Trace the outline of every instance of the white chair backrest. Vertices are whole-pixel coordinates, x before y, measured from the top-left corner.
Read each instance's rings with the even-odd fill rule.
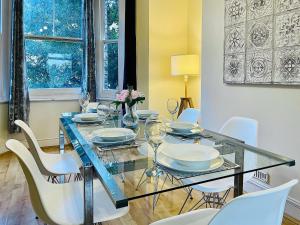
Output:
[[[200,109],[190,108],[185,109],[180,115],[179,114],[178,121],[185,122],[196,123],[201,124],[201,113]]]
[[[47,213],[43,205],[43,202],[47,201],[46,197],[48,193],[49,193],[55,188],[55,184],[52,184],[46,181],[40,171],[33,157],[25,146],[20,142],[16,140],[11,139],[6,142],[6,147],[17,155],[18,159],[23,171],[27,181],[29,188],[30,196],[32,205],[36,214],[40,218],[46,223],[51,224],[55,224],[49,216],[49,212]],[[44,192],[44,195],[40,194]]]
[[[298,183],[297,179],[291,181],[278,187],[258,192],[247,194],[234,199],[222,208],[214,217],[210,222],[209,225],[281,225],[286,201],[289,192],[292,187]]]
[[[22,131],[24,135],[29,146],[29,149],[35,160],[42,174],[47,175],[51,175],[47,169],[44,166],[42,160],[44,154],[45,156],[45,154],[41,149],[35,136],[33,132],[29,126],[24,122],[21,120],[16,120],[14,123],[21,128]]]
[[[258,122],[256,120],[248,118],[240,117],[233,117],[226,121],[225,123],[219,131],[221,133],[228,136],[241,140],[245,141],[246,144],[257,147],[258,126]]]
[[[250,118],[240,117],[233,117],[226,121],[225,123],[219,131],[219,133],[244,141],[247,144],[252,146],[257,147],[258,140],[258,122],[255,120]],[[245,156],[244,165],[244,169],[249,171],[250,170],[255,168],[257,163],[257,155],[254,153],[249,151],[245,151],[245,153],[244,158]],[[249,181],[253,176],[255,172],[250,172],[252,173],[246,173],[244,176],[244,182],[245,182]]]

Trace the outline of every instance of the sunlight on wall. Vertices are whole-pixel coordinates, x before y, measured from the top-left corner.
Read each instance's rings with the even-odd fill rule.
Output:
[[[187,23],[188,15],[187,17],[188,6],[187,1],[177,0],[151,0],[149,7],[149,107],[158,111],[163,115],[168,115],[166,104],[168,98],[174,98],[178,99],[184,95],[184,85],[182,77],[171,77],[170,65],[171,55],[184,54],[187,52],[187,44],[188,40],[187,35]]]
[[[169,115],[166,107],[167,98],[175,98],[179,100],[184,96],[184,86],[183,77],[171,77],[170,64],[171,56],[179,54],[200,54],[201,46],[201,17],[202,13],[201,4],[201,0],[191,0],[187,1],[177,0],[151,0],[149,3],[149,108],[159,111],[162,115],[167,116]],[[188,93],[193,99],[195,107],[200,107],[200,77],[191,77],[189,81],[189,88]]]
[[[201,70],[201,52],[202,30],[202,0],[189,0],[188,11],[188,53],[191,54],[198,54],[200,57],[200,72]],[[201,73],[199,77],[191,77],[189,84],[189,89],[190,95],[193,99],[195,106],[196,107],[201,108]]]

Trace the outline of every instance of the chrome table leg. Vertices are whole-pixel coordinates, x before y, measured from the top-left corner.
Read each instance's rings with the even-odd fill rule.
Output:
[[[63,154],[65,149],[65,142],[64,133],[60,128],[59,133],[59,150],[61,154]]]
[[[84,165],[83,171],[84,181],[84,225],[92,225],[93,223],[93,168],[92,164],[87,164],[89,165]]]

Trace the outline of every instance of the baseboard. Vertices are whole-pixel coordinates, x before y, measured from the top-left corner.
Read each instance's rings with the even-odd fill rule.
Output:
[[[59,138],[48,138],[46,139],[42,139],[38,140],[38,142],[41,148],[42,147],[57,146],[59,145]]]
[[[46,139],[39,139],[38,142],[40,146],[41,147],[58,146],[59,144],[59,139],[57,138],[48,138]],[[8,152],[8,148],[7,150],[4,143],[0,145],[0,155],[4,153]],[[20,140],[23,144],[27,145],[27,143],[25,139],[24,140]]]
[[[285,213],[294,218],[298,220],[300,220],[300,201],[290,197],[288,197],[286,205]],[[257,191],[264,190],[271,188],[272,186],[261,182],[254,178],[251,179],[251,180],[247,182],[244,186],[244,190],[247,192],[253,192]]]

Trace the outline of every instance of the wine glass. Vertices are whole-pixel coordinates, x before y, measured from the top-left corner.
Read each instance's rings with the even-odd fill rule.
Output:
[[[153,149],[154,152],[153,167],[148,169],[145,174],[149,177],[159,177],[162,173],[162,172],[157,165],[157,151],[159,147],[163,142],[163,140],[166,135],[166,126],[164,120],[158,116],[152,115],[146,121],[144,133],[147,141]]]
[[[174,121],[175,119],[175,115],[178,111],[179,107],[179,104],[177,100],[173,98],[169,99],[167,101],[167,108],[169,112],[172,116],[172,120]]]
[[[79,103],[82,109],[82,113],[86,113],[87,112],[87,108],[89,104],[90,100],[90,96],[88,92],[83,92],[85,91],[81,92],[81,95],[79,99]]]

